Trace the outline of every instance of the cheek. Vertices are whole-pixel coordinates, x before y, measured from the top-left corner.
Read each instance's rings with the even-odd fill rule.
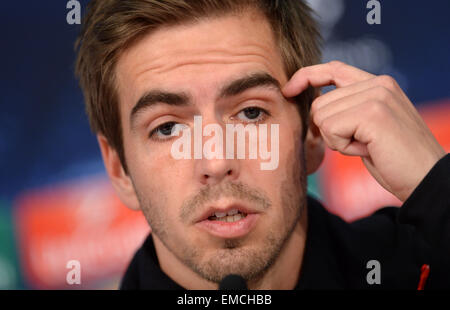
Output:
[[[303,146],[301,135],[302,135],[301,125],[301,121],[297,111],[293,110],[290,114],[294,114],[290,117],[286,117],[287,121],[279,125],[279,166],[277,170],[281,177],[287,177],[292,175],[293,170],[298,169],[305,169],[302,165],[299,168],[298,165],[302,158]]]
[[[187,185],[181,183],[186,179],[182,171],[187,171],[186,167],[180,167],[186,165],[186,161],[173,161],[172,157],[162,156],[151,156],[150,152],[147,156],[134,156],[133,181],[141,206],[143,212],[153,232],[162,240],[166,242],[171,242],[171,236],[183,236],[182,231],[176,231],[181,227],[179,215],[183,196],[181,194]]]
[[[301,138],[301,128],[299,119],[295,119],[291,122],[287,122],[280,125],[279,154],[279,165],[277,169],[272,172],[270,176],[265,177],[270,182],[273,189],[275,197],[277,197],[276,203],[280,205],[279,210],[279,216],[284,223],[298,211],[298,207],[304,195],[305,185],[304,175],[303,150],[303,146]]]
[[[257,161],[253,160],[247,160],[243,166],[246,166],[247,173],[243,173],[244,177],[250,171],[252,175],[251,179],[253,184],[257,184],[270,195],[273,203],[277,205],[282,205],[283,193],[295,191],[299,192],[301,185],[301,176],[303,167],[302,160],[302,156],[303,148],[301,136],[301,120],[297,110],[292,104],[282,110],[280,119],[284,122],[275,122],[272,124],[278,124],[278,135],[272,136],[269,128],[268,133],[269,139],[267,149],[271,151],[272,144],[278,145],[278,167],[273,170],[261,170],[260,164],[271,161],[272,159],[265,160],[261,159]],[[278,139],[278,144],[273,140]],[[289,183],[291,189],[288,191]]]
[[[136,173],[141,181],[151,188],[163,192],[170,187],[174,191],[177,184],[182,178],[178,178],[182,175],[185,176],[186,168],[190,165],[189,160],[179,160],[174,158],[171,153],[171,142],[166,142],[146,143],[140,142],[138,147],[135,147],[133,154],[129,154],[132,158],[131,163],[134,167]]]
[[[127,160],[129,163],[130,172],[140,200],[146,199],[148,204],[153,208],[157,208],[164,211],[171,218],[175,218],[177,209],[182,203],[181,199],[182,195],[176,193],[183,193],[187,185],[182,181],[192,180],[192,175],[187,175],[192,169],[190,160],[177,160],[172,157],[170,153],[170,148],[165,145],[160,145],[151,149],[147,146],[136,147]]]

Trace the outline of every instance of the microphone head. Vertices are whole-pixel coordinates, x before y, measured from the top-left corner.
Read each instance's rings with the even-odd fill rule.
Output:
[[[248,290],[247,285],[244,279],[244,278],[239,275],[234,274],[230,274],[230,275],[225,276],[221,281],[219,285],[219,290]]]

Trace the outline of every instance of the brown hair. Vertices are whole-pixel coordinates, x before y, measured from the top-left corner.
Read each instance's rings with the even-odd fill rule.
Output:
[[[86,108],[92,130],[105,136],[109,143],[117,152],[125,171],[127,171],[124,152],[117,91],[115,84],[115,66],[120,55],[125,49],[148,33],[162,26],[190,23],[205,17],[212,17],[241,12],[245,9],[256,9],[264,15],[271,26],[283,60],[285,73],[289,79],[299,68],[317,63],[320,58],[320,36],[310,8],[300,0],[92,0],[88,5],[81,31],[75,45],[78,52],[76,63],[76,73],[85,97]],[[310,88],[296,98],[303,123],[303,139],[308,125],[309,107],[315,95],[314,89]]]

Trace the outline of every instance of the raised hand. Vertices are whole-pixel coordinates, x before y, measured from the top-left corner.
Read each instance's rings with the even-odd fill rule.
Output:
[[[326,144],[332,149],[346,155],[361,157],[364,164],[371,174],[382,186],[401,200],[405,201],[436,162],[447,153],[437,141],[411,102],[404,93],[393,78],[386,76],[376,76],[338,61],[328,63],[305,67],[297,71],[282,90],[285,97],[293,97],[305,90],[308,86],[319,87],[335,85],[336,89],[318,97],[313,102],[311,108],[311,119],[318,127]]]

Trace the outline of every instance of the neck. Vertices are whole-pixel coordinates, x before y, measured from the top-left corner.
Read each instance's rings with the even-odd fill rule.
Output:
[[[255,280],[251,280],[247,283],[249,288],[253,290],[261,289],[268,290],[278,289],[283,290],[294,289],[298,281],[303,259],[303,255],[305,247],[307,226],[307,209],[305,206],[299,221],[296,225],[292,233],[288,238],[274,264],[259,278]],[[217,290],[218,284],[207,280],[201,277],[185,265],[170,251],[167,248],[158,237],[152,234],[156,252],[162,271],[168,275],[173,280],[181,286],[189,290],[196,289]]]
[[[249,289],[256,290],[293,290],[298,282],[303,259],[303,255],[305,247],[307,226],[307,208],[305,207],[300,218],[288,240],[287,240],[274,264],[271,267],[261,278],[255,281],[249,281],[248,285]]]

